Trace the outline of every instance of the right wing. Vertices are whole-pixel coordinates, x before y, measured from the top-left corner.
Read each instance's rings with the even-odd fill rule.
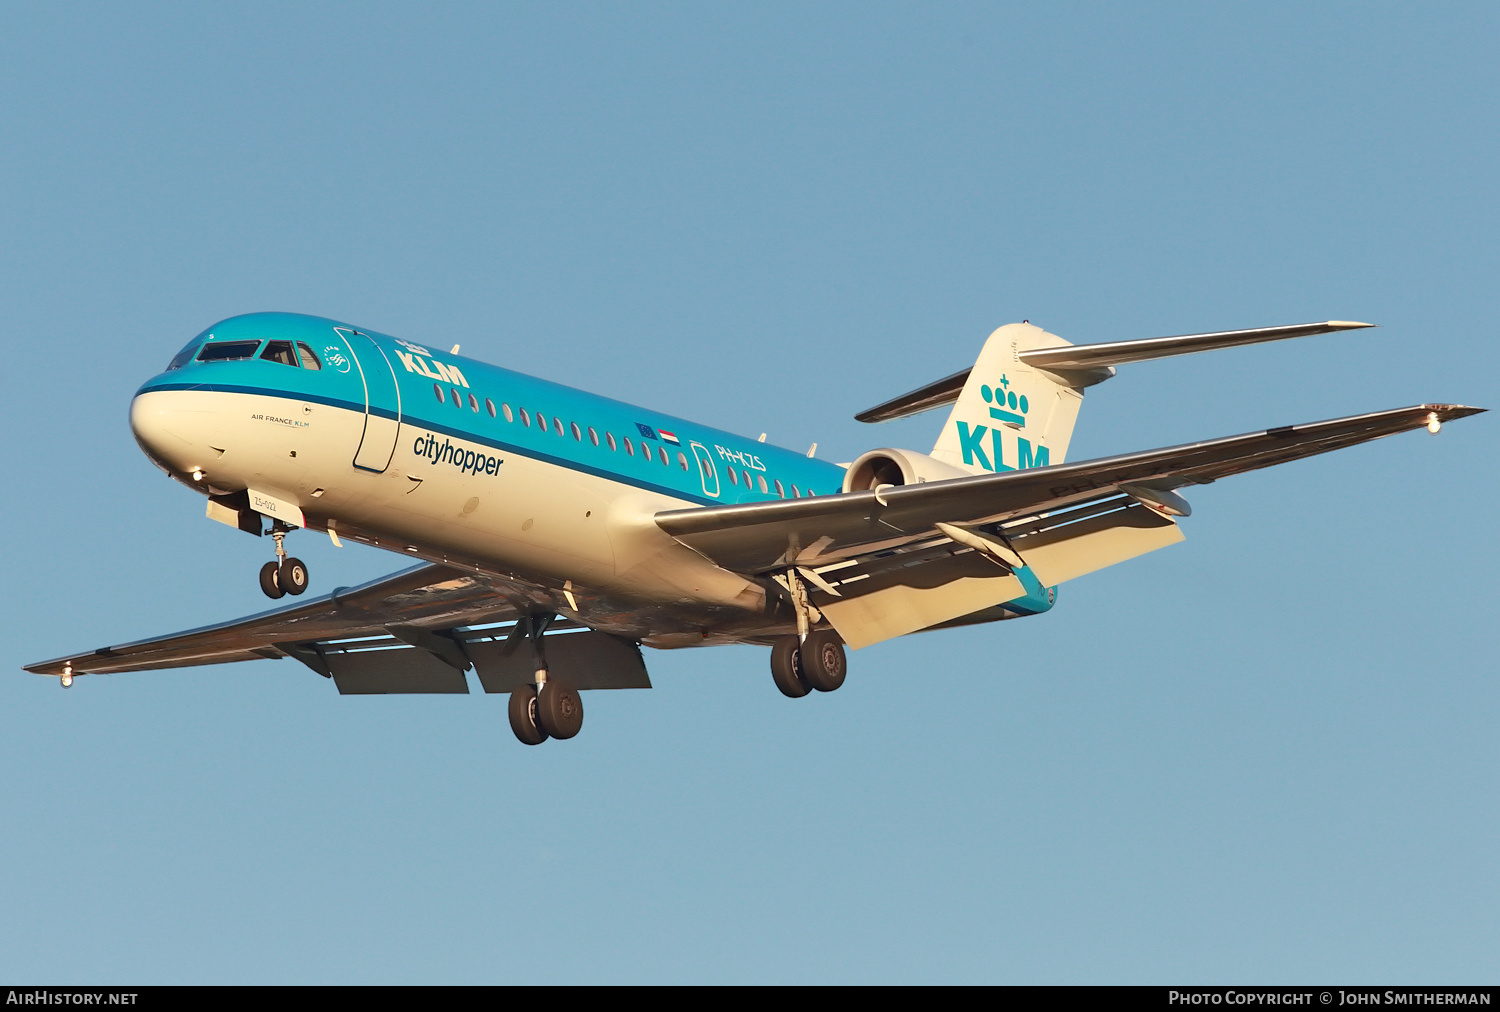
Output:
[[[1338,419],[1270,429],[1226,438],[1080,462],[820,497],[669,511],[655,515],[659,528],[723,567],[743,573],[767,573],[795,564],[824,564],[933,534],[938,523],[973,526],[1021,521],[1122,494],[1122,485],[1163,492],[1354,445],[1381,437],[1479,413],[1485,409],[1453,405],[1427,404]]]
[[[1053,598],[1047,588],[1183,539],[1173,518],[1191,510],[1173,490],[1473,414],[1484,409],[1429,404],[1082,462],[820,497],[657,513],[659,528],[715,563],[741,573],[774,575],[796,608],[800,594],[855,648],[947,622],[984,621],[1047,610]]]

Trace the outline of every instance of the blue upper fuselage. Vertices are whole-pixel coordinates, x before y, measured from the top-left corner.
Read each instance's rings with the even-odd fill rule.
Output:
[[[255,313],[225,319],[197,336],[174,359],[168,370],[145,383],[139,392],[191,389],[283,396],[400,420],[403,445],[422,456],[425,436],[405,426],[522,455],[701,504],[727,504],[832,494],[841,490],[843,467],[693,422],[323,318],[290,313]]]

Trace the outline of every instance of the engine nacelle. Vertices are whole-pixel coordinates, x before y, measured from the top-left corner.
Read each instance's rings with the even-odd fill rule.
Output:
[[[843,492],[872,490],[880,486],[899,486],[964,477],[972,477],[972,473],[935,459],[931,456],[913,451],[893,448],[878,448],[862,454],[847,469],[843,484]]]

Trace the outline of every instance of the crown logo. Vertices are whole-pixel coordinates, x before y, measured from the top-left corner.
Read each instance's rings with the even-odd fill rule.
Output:
[[[985,402],[992,405],[988,410],[991,418],[1020,427],[1025,427],[1025,416],[1029,411],[1029,400],[1024,394],[1019,396],[1010,388],[1010,381],[1003,373],[996,386],[982,385],[980,393]]]

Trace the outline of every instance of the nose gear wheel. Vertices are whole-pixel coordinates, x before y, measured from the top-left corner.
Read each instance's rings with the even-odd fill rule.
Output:
[[[307,567],[301,560],[287,556],[284,545],[284,538],[291,528],[279,521],[273,521],[270,533],[276,545],[276,560],[265,564],[260,570],[259,581],[261,589],[269,598],[278,599],[286,594],[301,595],[307,588],[310,581]]]
[[[278,571],[279,567],[277,562],[273,561],[266,563],[260,570],[259,579],[260,587],[267,597],[274,599],[280,599],[285,593],[280,584]]]

